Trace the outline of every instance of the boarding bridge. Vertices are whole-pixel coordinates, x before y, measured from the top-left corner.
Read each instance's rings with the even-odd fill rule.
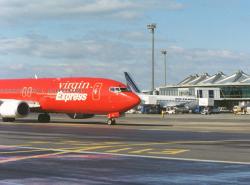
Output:
[[[214,106],[214,101],[216,100],[220,100],[220,88],[204,87],[202,88],[198,87],[200,88],[195,88],[195,94],[199,101],[199,106]]]

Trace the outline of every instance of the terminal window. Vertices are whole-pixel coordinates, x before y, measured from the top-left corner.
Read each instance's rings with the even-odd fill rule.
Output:
[[[197,97],[199,98],[203,98],[203,95],[202,90],[197,90]]]
[[[214,98],[214,91],[213,90],[209,90],[209,98]]]

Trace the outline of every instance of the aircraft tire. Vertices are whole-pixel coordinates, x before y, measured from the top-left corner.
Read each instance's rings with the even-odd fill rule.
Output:
[[[2,120],[4,122],[14,122],[15,120],[15,118],[11,118],[3,117]]]
[[[38,122],[42,123],[46,123],[50,122],[50,115],[46,113],[42,114],[39,114],[38,117]]]
[[[109,124],[107,125],[115,125],[116,124],[116,120],[111,118],[112,119],[108,119],[107,123]]]

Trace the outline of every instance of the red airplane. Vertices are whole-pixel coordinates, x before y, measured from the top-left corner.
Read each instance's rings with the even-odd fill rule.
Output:
[[[39,112],[38,119],[39,122],[50,122],[50,117],[49,113],[65,113],[74,119],[80,119],[91,118],[96,114],[107,115],[108,119],[107,123],[111,125],[116,123],[115,118],[118,118],[121,114],[134,107],[140,103],[140,98],[130,90],[123,84],[113,80],[101,78],[43,78],[39,79],[8,79],[0,80],[0,113],[4,122],[13,122],[16,118],[25,117],[31,112]]]

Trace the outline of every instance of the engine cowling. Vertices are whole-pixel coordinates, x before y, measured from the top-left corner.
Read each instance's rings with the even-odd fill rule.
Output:
[[[67,114],[70,118],[75,119],[86,119],[94,117],[94,114],[85,114],[74,113],[70,114]]]
[[[24,117],[28,115],[30,111],[29,106],[26,102],[17,100],[5,100],[0,106],[0,113],[3,118],[17,118]]]

